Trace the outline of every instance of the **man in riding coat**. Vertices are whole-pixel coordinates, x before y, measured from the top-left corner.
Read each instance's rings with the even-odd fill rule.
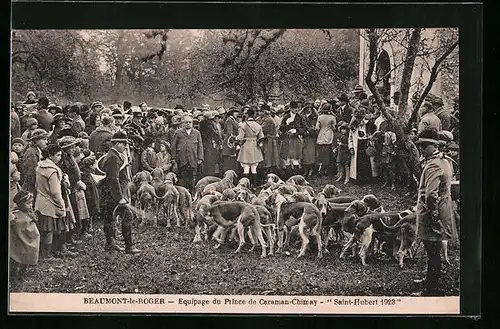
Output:
[[[434,296],[438,295],[438,288],[441,271],[441,261],[440,252],[443,241],[447,241],[453,238],[456,233],[453,217],[453,208],[451,196],[451,191],[452,171],[449,160],[443,153],[439,152],[438,147],[439,140],[437,130],[430,128],[426,128],[420,133],[417,143],[423,158],[423,168],[418,189],[417,212],[417,238],[423,240],[424,245],[427,255],[427,271],[426,278],[422,280],[415,280],[416,283],[424,283],[424,291],[414,294],[418,295]]]
[[[102,184],[100,201],[104,220],[104,231],[106,239],[106,250],[124,251],[121,247],[116,244],[114,228],[114,218],[113,214],[115,209],[118,205],[125,205],[130,203],[130,194],[128,189],[128,185],[131,180],[130,165],[127,150],[128,138],[125,132],[119,131],[112,136],[111,141],[111,148],[101,162],[100,168],[106,175]],[[139,253],[139,250],[133,246],[132,239],[132,218],[124,217],[121,224],[122,235],[125,241],[125,252],[132,254]]]

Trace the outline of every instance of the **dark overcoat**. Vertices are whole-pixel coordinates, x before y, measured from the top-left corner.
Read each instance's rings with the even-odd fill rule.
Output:
[[[271,116],[267,116],[264,120],[262,124],[262,131],[264,136],[262,140],[262,151],[264,159],[262,163],[263,167],[268,168],[278,166],[279,162],[279,154],[277,138],[278,131],[275,120]]]
[[[197,171],[198,168],[198,160],[204,160],[204,154],[203,145],[200,132],[192,127],[191,133],[188,135],[185,128],[179,128],[175,133],[172,140],[171,151],[172,149],[172,158],[177,162],[178,168],[180,168],[188,164]]]

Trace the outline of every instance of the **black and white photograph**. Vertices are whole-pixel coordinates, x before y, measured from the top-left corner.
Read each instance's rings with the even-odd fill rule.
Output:
[[[181,306],[202,306],[214,296],[223,296],[222,305],[242,304],[244,296],[253,296],[258,306],[289,305],[311,307],[325,303],[350,306],[398,302],[407,297],[459,297],[461,276],[460,137],[460,40],[458,27],[417,27],[407,28],[161,29],[11,29],[11,59],[9,269],[9,294],[81,294],[83,303],[98,307],[108,303],[95,296],[139,296],[144,304],[169,304],[168,295],[190,297],[174,299]],[[358,300],[352,303],[349,297],[388,297],[392,299]],[[336,299],[312,300],[316,296]]]

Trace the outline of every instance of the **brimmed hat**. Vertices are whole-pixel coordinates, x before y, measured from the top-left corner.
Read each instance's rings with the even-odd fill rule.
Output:
[[[338,126],[340,129],[343,128],[349,129],[349,125],[348,123],[344,121],[340,121],[338,125]]]
[[[115,109],[114,111],[113,109],[111,116],[115,118],[117,118],[124,117],[124,113],[119,109]]]
[[[147,118],[150,118],[155,119],[157,116],[158,115],[154,112],[150,111],[148,111],[146,115]]]
[[[180,124],[182,121],[182,117],[179,115],[174,115],[171,119],[171,124]],[[201,115],[201,112],[200,113]]]
[[[130,114],[135,117],[143,116],[142,111],[139,107],[135,106],[131,107],[130,111],[129,115]]]
[[[13,201],[18,205],[24,202],[30,201],[32,199],[33,195],[33,194],[28,191],[22,189],[14,196]]]
[[[174,111],[176,109],[182,109],[183,111],[184,107],[185,106],[178,104],[174,107]]]
[[[79,133],[78,136],[79,139],[88,139],[89,137],[89,135],[85,132],[83,131]]]
[[[442,140],[446,142],[450,142],[454,140],[454,138],[453,134],[449,131],[445,130],[442,130],[438,132],[439,140]]]
[[[218,113],[218,115],[222,115],[226,114],[226,109],[225,111],[224,107],[221,106],[216,109],[216,110]]]
[[[80,141],[81,140],[72,136],[64,136],[57,140],[57,144],[62,148],[60,149],[65,149],[75,145],[79,143]]]
[[[230,115],[235,112],[239,112],[239,109],[236,107],[230,107],[226,112],[227,115]]]
[[[291,101],[289,104],[289,108],[298,108],[298,102],[296,101]]]
[[[33,91],[29,91],[26,95],[26,97],[27,99],[30,95],[36,97],[36,95]]]
[[[262,110],[260,111],[271,111],[271,107],[269,105],[265,104],[263,104],[260,109]]]
[[[360,85],[356,85],[353,91],[354,92],[364,92],[364,88]]]
[[[104,107],[103,103],[99,101],[95,101],[97,102],[93,102],[90,107],[91,111],[92,110],[97,106],[100,106]]]
[[[30,139],[29,137],[29,141],[36,141],[41,139],[48,138],[49,134],[48,132],[43,129],[35,129],[32,133]]]
[[[29,127],[35,124],[38,124],[38,120],[37,119],[33,117],[29,117],[28,119],[27,117],[26,123],[26,127]]]
[[[208,119],[212,119],[215,118],[215,117],[218,113],[215,111],[206,111],[202,114]]]
[[[128,143],[128,137],[126,133],[121,131],[119,131],[112,135],[111,142],[123,142]]]
[[[210,107],[209,104],[203,104],[201,107],[202,110],[205,111],[210,111]]]
[[[13,138],[11,141],[11,145],[18,143],[23,145],[24,147],[26,144],[26,143],[22,138],[16,137],[18,138]]]
[[[95,156],[93,155],[91,155],[86,157],[81,160],[80,165],[83,167],[89,167],[97,160]]]
[[[439,137],[438,133],[436,129],[428,128],[420,132],[419,136],[418,134],[418,140],[414,143],[418,144],[425,143],[435,144],[439,144]]]
[[[458,151],[459,149],[459,145],[457,143],[453,142],[451,142],[448,147],[449,150]]]

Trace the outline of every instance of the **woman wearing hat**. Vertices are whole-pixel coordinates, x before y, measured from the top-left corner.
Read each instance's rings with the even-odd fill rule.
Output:
[[[259,148],[258,144],[264,136],[261,125],[254,121],[255,112],[252,108],[247,111],[247,120],[240,125],[238,135],[235,139],[241,143],[241,146],[237,159],[237,160],[241,165],[243,169],[243,176],[249,178],[253,186],[256,187],[256,178],[258,164],[264,160],[261,149]]]
[[[369,138],[367,126],[366,114],[368,107],[368,101],[364,99],[356,110],[350,125],[351,128],[349,134],[349,145],[348,145],[351,155],[350,174],[350,178],[355,180],[359,184],[367,183],[372,175],[370,159],[366,151],[368,144]]]
[[[205,115],[205,120],[200,123],[200,128],[199,130],[202,138],[204,153],[204,159],[202,175],[205,176],[212,176],[216,175],[220,173],[219,163],[222,143],[222,137],[215,121],[215,117],[218,113],[215,111],[208,111],[204,113]]]
[[[266,104],[264,104],[261,108],[263,115],[262,130],[264,136],[262,140],[262,151],[264,159],[262,164],[265,169],[265,174],[272,173],[276,173],[276,170],[279,164],[279,152],[277,140],[278,136],[278,127],[275,122],[271,114],[275,111]]]
[[[235,142],[235,138],[238,134],[238,130],[239,128],[238,124],[237,119],[239,115],[239,109],[235,107],[228,108],[226,119],[224,123],[223,134],[223,146],[221,154],[222,154],[222,163],[223,171],[232,170],[238,172],[238,168],[236,159],[237,155],[237,151]]]
[[[316,143],[318,135],[318,131],[316,129],[318,114],[314,108],[312,104],[308,103],[300,112],[302,114],[307,127],[303,137],[302,158],[302,164],[305,177],[311,177],[313,173],[316,162]]]
[[[42,156],[42,151],[47,147],[48,141],[48,134],[45,130],[41,129],[37,129],[32,132],[29,146],[23,156],[22,168],[21,172],[23,177],[22,178],[23,183],[22,185],[23,189],[34,194],[36,193],[35,183],[36,181],[36,171],[37,165],[40,160]]]
[[[10,274],[11,272],[10,281],[11,285],[14,289],[24,281],[24,276],[29,265],[34,265],[38,264],[40,243],[40,234],[36,224],[37,220],[33,210],[33,195],[27,191],[21,190],[14,197],[14,201],[16,205],[10,216],[9,245],[9,253],[11,262]]]
[[[318,170],[318,175],[324,175],[331,169],[338,169],[331,166],[336,164],[335,158],[333,160],[332,145],[334,136],[334,132],[336,129],[336,118],[333,113],[331,104],[327,103],[322,105],[320,109],[319,114],[315,128],[318,130],[318,136],[316,140],[317,146],[317,161],[319,165]]]
[[[61,256],[72,256],[76,255],[67,250],[64,236],[68,229],[66,220],[68,207],[67,202],[64,197],[63,187],[65,186],[62,169],[56,165],[60,162],[62,155],[62,150],[58,145],[50,144],[44,153],[44,158],[38,164],[36,171],[37,191],[34,209],[37,215],[38,221],[38,227],[41,237],[41,259],[53,260],[52,254],[53,250]]]
[[[437,129],[429,128],[420,132],[417,144],[424,159],[423,168],[418,189],[417,210],[417,238],[423,240],[425,249],[427,254],[427,274],[425,280],[418,280],[424,282],[424,291],[416,295],[422,295],[433,296],[440,295],[438,289],[441,270],[441,258],[440,254],[442,241],[447,241],[456,236],[456,229],[453,218],[453,208],[451,194],[451,187],[452,175],[449,161],[445,157],[437,148],[439,142]]]
[[[59,166],[63,172],[68,176],[70,184],[69,188],[63,190],[66,198],[70,201],[68,205],[67,215],[68,233],[66,237],[69,244],[73,244],[73,235],[75,230],[81,234],[82,220],[88,220],[89,214],[86,202],[78,202],[84,193],[86,186],[82,181],[80,169],[74,156],[76,150],[76,146],[79,142],[79,140],[70,136],[65,136],[58,140],[58,144],[61,148],[63,152],[61,161]]]
[[[50,144],[54,144],[56,143],[58,139],[62,137],[62,131],[65,129],[69,128],[69,125],[67,125],[65,116],[64,115],[59,113],[54,116],[52,124],[52,131],[50,132],[49,141]]]
[[[289,111],[283,117],[280,128],[281,140],[280,156],[285,160],[285,169],[288,177],[299,173],[300,162],[302,157],[302,136],[309,130],[306,122],[302,115],[299,113],[299,106],[297,102],[290,102]]]

